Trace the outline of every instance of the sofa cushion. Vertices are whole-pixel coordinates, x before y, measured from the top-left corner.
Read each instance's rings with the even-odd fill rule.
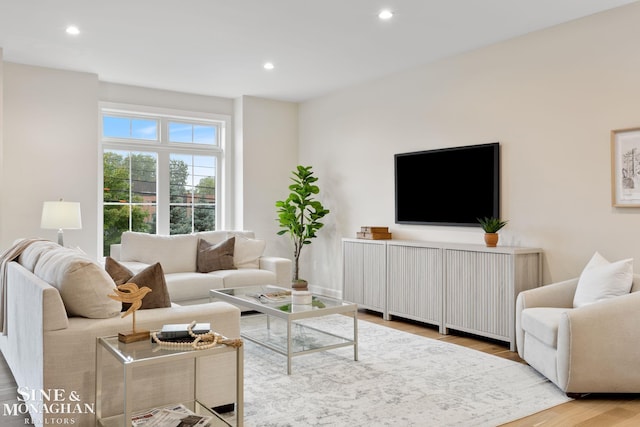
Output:
[[[259,269],[259,259],[262,255],[266,247],[266,243],[264,240],[248,238],[238,233],[235,240],[234,257],[234,265],[239,269],[248,268],[255,269]]]
[[[122,234],[121,257],[121,261],[136,261],[149,264],[160,263],[165,273],[188,272],[195,272],[197,261],[197,245],[198,237],[195,235],[175,235],[169,236],[153,235],[145,233],[133,232],[125,232]]]
[[[44,252],[39,257],[34,269],[34,274],[58,289],[69,316],[78,316],[90,318],[106,318],[118,315],[121,309],[121,304],[117,301],[110,299],[107,295],[113,291],[114,285],[113,280],[102,267],[77,250],[57,246]]]
[[[264,285],[276,283],[276,277],[274,272],[266,270],[246,268],[235,270],[222,270],[209,273],[208,276],[215,276],[221,278],[224,282],[224,287],[229,288],[243,286]]]
[[[229,237],[227,231],[205,231],[201,232],[197,232],[195,235],[200,239],[203,239],[210,243],[214,244],[221,243]]]
[[[572,305],[576,308],[629,293],[632,285],[633,275],[633,259],[627,259],[615,262],[610,262],[596,252],[584,269],[579,279]]]
[[[535,337],[540,341],[553,348],[557,347],[558,326],[562,315],[570,309],[564,308],[542,307],[535,307],[522,310],[521,325],[522,329],[529,334]]]
[[[222,277],[213,276],[216,272],[206,274],[193,272],[194,273],[174,273],[165,275],[167,286],[172,302],[180,303],[184,301],[196,300],[200,300],[209,296],[209,289],[219,289],[224,287],[224,283]]]
[[[215,245],[201,238],[199,239],[197,261],[197,271],[201,273],[207,273],[212,271],[230,269],[235,269],[234,262],[234,255],[235,237],[231,237]]]

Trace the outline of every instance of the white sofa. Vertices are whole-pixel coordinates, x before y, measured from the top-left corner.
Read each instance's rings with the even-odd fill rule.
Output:
[[[4,285],[6,293],[6,335],[0,335],[0,348],[20,389],[30,394],[45,390],[64,390],[64,403],[95,405],[95,359],[96,337],[113,335],[131,329],[132,317],[120,318],[121,303],[106,297],[114,288],[114,282],[100,265],[76,250],[61,247],[52,242],[38,241],[29,245],[16,260],[7,264]],[[172,364],[170,370],[163,365],[139,368],[134,371],[135,409],[141,409],[161,404],[167,404],[189,399],[194,388],[193,362],[185,361]],[[214,330],[230,338],[239,338],[240,310],[224,301],[205,304],[138,310],[136,316],[136,326],[140,329],[156,330],[169,323],[209,322]],[[235,403],[235,355],[228,354],[203,358],[198,371],[207,373],[198,377],[198,386],[207,405],[213,407]],[[106,357],[103,394],[103,415],[122,413],[122,368],[112,357]],[[31,410],[32,425],[71,423],[81,426],[95,425],[94,413],[43,413],[38,410]],[[25,403],[37,405],[43,401],[38,396]],[[70,393],[74,393],[79,401],[70,400]]]
[[[211,231],[191,234],[165,236],[134,232],[123,232],[121,244],[111,245],[111,257],[135,273],[159,261],[164,273],[171,301],[183,305],[209,302],[209,290],[244,286],[269,284],[290,287],[291,283],[292,261],[285,258],[264,256],[265,242],[255,238],[253,231]],[[231,237],[235,237],[234,262],[236,269],[221,270],[204,273],[197,272],[198,249],[199,239],[203,239],[212,244],[218,244]]]

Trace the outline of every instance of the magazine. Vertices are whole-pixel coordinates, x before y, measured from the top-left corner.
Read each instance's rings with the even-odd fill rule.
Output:
[[[291,291],[285,290],[277,291],[261,293],[257,293],[247,294],[247,296],[254,298],[263,303],[270,302],[283,302],[291,300]]]
[[[162,408],[154,408],[150,410],[138,413],[132,416],[132,426],[135,427],[141,426],[146,427],[204,427],[209,425],[212,419],[211,416],[198,415],[181,404]]]

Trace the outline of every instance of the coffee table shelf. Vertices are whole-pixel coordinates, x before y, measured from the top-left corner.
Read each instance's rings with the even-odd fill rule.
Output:
[[[291,374],[291,359],[296,356],[348,346],[353,346],[354,352],[354,361],[358,360],[357,304],[317,295],[313,295],[313,303],[309,305],[292,305],[290,300],[270,301],[260,296],[289,290],[279,287],[267,285],[210,290],[210,298],[222,300],[261,313],[256,315],[244,315],[241,320],[241,337],[261,345],[287,357],[287,373]],[[301,320],[327,316],[334,314],[344,314],[353,317],[353,330],[349,337],[331,333],[320,328],[306,325]]]
[[[231,425],[223,419],[215,412],[205,406],[198,401],[192,401],[188,402],[182,402],[184,406],[185,406],[196,414],[199,415],[212,417],[212,418],[209,424],[210,427],[230,427]],[[127,425],[124,421],[124,414],[103,418],[99,420],[97,425],[101,427],[120,427]],[[129,421],[129,426],[132,424]]]

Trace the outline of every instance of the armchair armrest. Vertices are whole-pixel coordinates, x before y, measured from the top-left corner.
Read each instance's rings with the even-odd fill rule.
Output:
[[[612,392],[617,393],[640,392],[640,372],[637,368],[637,362],[640,358],[640,291],[568,311],[563,316],[559,324],[557,361],[558,365],[558,381],[566,392]]]
[[[573,308],[573,299],[578,282],[578,278],[573,278],[565,281],[547,285],[533,289],[521,292],[517,298],[521,300],[522,308],[543,307]]]
[[[259,258],[259,268],[264,270],[273,271],[276,275],[276,285],[287,287],[291,287],[292,277],[292,261],[286,258],[269,256],[263,256]]]
[[[524,335],[521,325],[521,321],[522,311],[527,308],[538,307],[572,308],[573,304],[573,299],[578,282],[578,278],[573,278],[565,281],[547,285],[521,292],[517,295],[515,310],[515,325],[516,345],[519,356],[524,357],[523,351]]]

